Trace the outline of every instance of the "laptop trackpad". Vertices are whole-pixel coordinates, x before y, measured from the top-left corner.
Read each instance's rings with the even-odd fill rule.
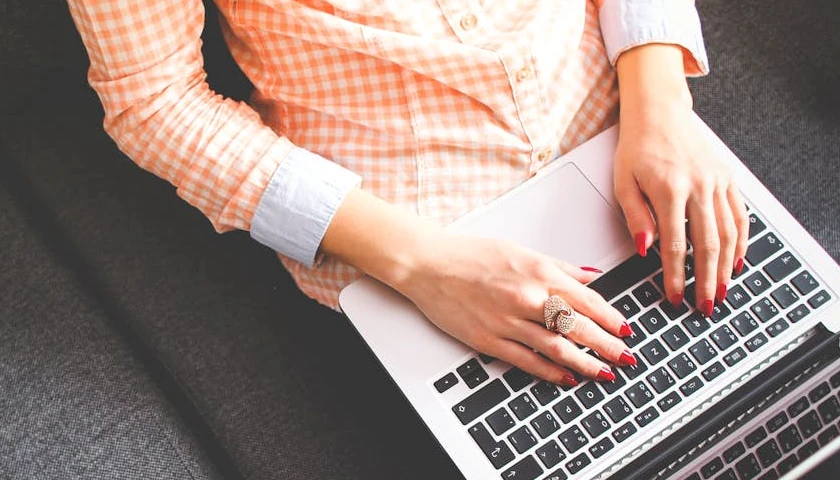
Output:
[[[577,265],[589,265],[609,268],[624,258],[619,258],[624,249],[630,250],[630,237],[622,217],[604,198],[574,163],[567,163],[558,169],[535,177],[511,192],[470,215],[463,218],[453,226],[456,231],[475,235],[505,239]]]

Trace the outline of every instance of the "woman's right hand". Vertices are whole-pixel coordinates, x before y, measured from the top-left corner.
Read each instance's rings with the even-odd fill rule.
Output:
[[[627,336],[631,329],[621,314],[585,284],[596,278],[596,274],[514,244],[498,240],[458,235],[438,230],[423,243],[422,252],[414,259],[412,268],[396,288],[409,298],[439,328],[478,351],[494,356],[536,376],[554,383],[569,385],[577,384],[573,371],[587,377],[603,380],[615,379],[607,362],[622,365],[635,363],[635,359],[624,343],[615,336]],[[549,295],[558,295],[577,311],[577,325],[568,337],[548,331],[544,325],[543,308]],[[584,346],[598,353],[600,359],[583,351]]]

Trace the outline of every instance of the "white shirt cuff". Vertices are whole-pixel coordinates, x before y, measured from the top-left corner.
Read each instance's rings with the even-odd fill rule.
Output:
[[[689,75],[708,74],[708,60],[702,36],[702,32],[698,12],[690,0],[605,0],[601,6],[599,14],[601,29],[609,60],[614,66],[620,54],[631,48],[650,43],[663,43],[679,45],[691,54],[697,67],[696,71],[686,71]]]
[[[251,222],[250,235],[257,241],[284,255],[311,267],[315,264],[315,258],[326,230],[338,208],[350,190],[361,184],[361,177],[333,162],[297,146],[280,164],[274,173],[260,200]]]

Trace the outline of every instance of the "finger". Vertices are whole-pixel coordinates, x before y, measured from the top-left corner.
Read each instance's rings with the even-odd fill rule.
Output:
[[[594,267],[588,266],[576,266],[562,260],[554,259],[555,263],[567,274],[574,279],[583,284],[587,284],[596,279],[603,271]]]
[[[570,340],[562,335],[553,333],[531,322],[522,321],[513,334],[517,340],[534,348],[555,363],[565,366],[585,377],[600,380],[614,380],[614,374],[609,365],[602,360],[586,352]],[[600,330],[594,323],[587,319],[591,325]],[[622,342],[615,340],[622,345],[621,351],[625,348]],[[602,331],[603,335],[610,336]]]
[[[735,258],[733,268],[736,274],[740,274],[743,268],[745,256],[748,248],[749,226],[750,222],[748,217],[744,200],[740,192],[734,184],[731,184],[727,190],[727,196],[730,207],[738,233],[734,257]]]
[[[669,195],[655,197],[654,206],[658,221],[660,248],[666,297],[676,308],[683,302],[685,285],[685,260],[687,247],[685,225],[687,195],[680,191],[674,190]]]
[[[578,380],[570,370],[538,354],[529,348],[516,341],[504,339],[499,339],[483,352],[517,367],[530,374],[555,384],[574,386],[578,385]],[[522,321],[536,327],[536,325],[530,322]],[[549,334],[552,332],[544,331]]]
[[[594,321],[605,330],[615,336],[624,337],[631,335],[632,331],[624,316],[607,302],[603,297],[593,290],[580,283],[566,279],[566,281],[558,281],[556,290],[552,290],[552,294],[556,294],[566,301],[574,310]]]
[[[717,271],[717,284],[715,292],[715,299],[716,303],[721,303],[726,296],[729,282],[731,280],[735,258],[735,254],[738,238],[738,232],[731,207],[725,189],[719,189],[715,191],[715,210],[717,222],[717,227],[720,240],[720,253],[718,258]]]
[[[616,176],[617,182],[615,189],[616,196],[624,214],[628,229],[635,241],[638,254],[644,257],[652,243],[656,226],[647,202],[642,192],[634,181],[619,181],[620,176]]]
[[[713,190],[709,189],[697,193],[688,203],[689,233],[694,251],[696,276],[695,287],[696,296],[695,305],[706,317],[711,316],[714,305],[714,296],[716,292],[717,269],[720,250],[720,240],[715,213]]]

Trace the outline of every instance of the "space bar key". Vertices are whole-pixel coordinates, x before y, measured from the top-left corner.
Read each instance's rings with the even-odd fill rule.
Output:
[[[500,379],[496,379],[472,394],[451,408],[464,426],[474,420],[510,396],[510,393]]]
[[[602,295],[608,302],[642,279],[657,271],[661,266],[661,261],[659,256],[650,248],[646,257],[635,255],[604,274],[589,284],[588,286]]]

